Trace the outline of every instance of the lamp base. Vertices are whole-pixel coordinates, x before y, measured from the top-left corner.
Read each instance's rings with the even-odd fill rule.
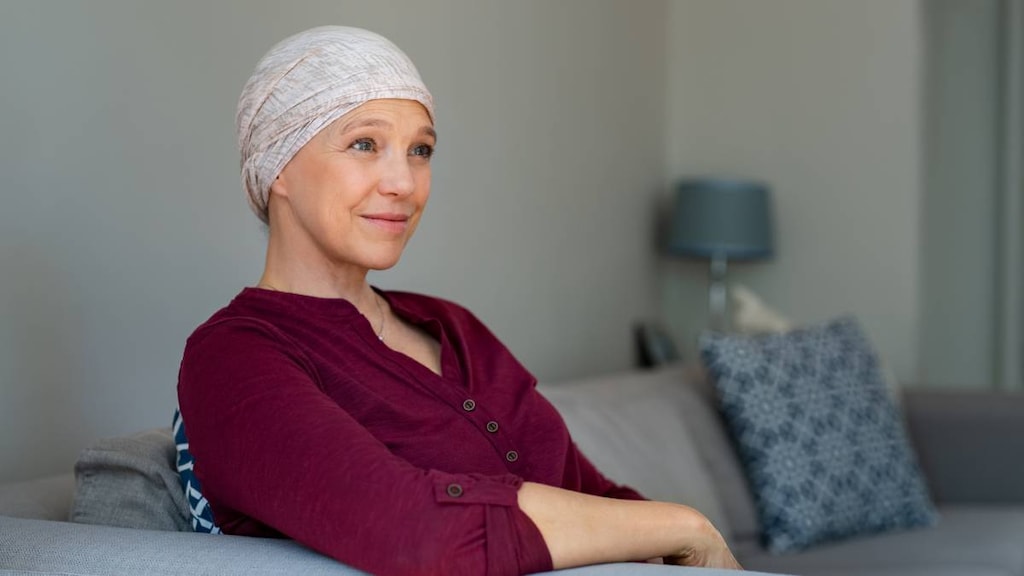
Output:
[[[727,275],[727,260],[724,255],[716,254],[710,259],[709,304],[709,327],[716,331],[728,331],[730,327],[728,315],[726,273]]]

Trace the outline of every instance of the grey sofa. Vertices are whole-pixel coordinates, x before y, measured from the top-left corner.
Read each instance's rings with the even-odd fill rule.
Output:
[[[938,526],[921,530],[864,537],[822,546],[797,554],[774,556],[760,548],[754,504],[740,465],[713,404],[710,387],[700,373],[677,367],[648,372],[636,372],[540,386],[543,393],[560,409],[581,448],[609,475],[656,498],[682,502],[703,510],[720,528],[747,569],[774,573],[829,576],[884,575],[1024,576],[1024,396],[908,390],[901,399],[909,430],[942,517]],[[173,445],[167,430],[143,435],[155,453],[125,457],[123,440],[106,440],[94,446],[119,468],[119,480],[134,494],[143,485],[156,496],[141,502],[125,497],[126,510],[92,510],[81,494],[104,480],[79,462],[78,501],[73,501],[75,479],[67,475],[0,487],[0,574],[158,574],[355,574],[359,573],[290,541],[189,533],[173,529],[183,527],[188,508],[173,482]],[[693,574],[697,576],[723,576],[724,571],[632,564],[598,566],[557,572],[566,575],[641,574]],[[132,523],[142,516],[148,529]]]

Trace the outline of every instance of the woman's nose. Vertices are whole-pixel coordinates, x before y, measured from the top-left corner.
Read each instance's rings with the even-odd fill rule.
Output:
[[[402,154],[388,154],[382,160],[383,165],[379,188],[381,193],[391,195],[405,196],[411,194],[415,187],[415,181],[409,156]]]

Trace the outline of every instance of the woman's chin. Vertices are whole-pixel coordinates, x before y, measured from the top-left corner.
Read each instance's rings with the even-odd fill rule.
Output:
[[[337,266],[362,268],[368,270],[385,270],[393,267],[399,262],[405,247],[405,242],[378,242],[374,243],[363,243],[359,245],[350,245],[327,254],[328,260]]]
[[[368,258],[365,264],[365,267],[370,270],[381,271],[389,269],[395,266],[399,262],[401,254],[395,255],[384,255],[372,258]]]

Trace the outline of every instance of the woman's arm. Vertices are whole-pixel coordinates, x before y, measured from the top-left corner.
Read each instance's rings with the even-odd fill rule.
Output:
[[[691,508],[682,505],[659,502],[614,499],[579,493],[526,481],[520,488],[518,494],[519,507],[538,527],[547,545],[555,569],[600,563],[644,560],[663,556],[667,563],[692,566],[741,569],[719,533],[705,517]]]

